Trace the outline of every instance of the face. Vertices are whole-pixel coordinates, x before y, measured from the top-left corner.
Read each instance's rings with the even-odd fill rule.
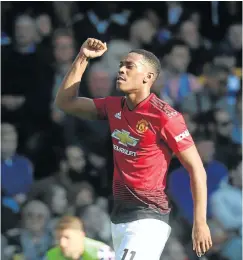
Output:
[[[29,230],[31,232],[35,233],[40,232],[45,228],[46,222],[46,216],[44,212],[42,212],[37,208],[34,209],[30,211],[28,211],[24,217],[24,224],[25,228]]]
[[[242,48],[242,25],[240,24],[234,24],[236,25],[232,25],[229,30],[229,40],[233,48],[239,50]]]
[[[150,72],[152,70],[150,70],[148,65],[144,60],[142,55],[134,53],[130,53],[120,62],[120,66],[116,84],[117,84],[117,88],[119,89],[126,94],[134,93],[142,91],[146,87],[145,85],[152,81],[154,78],[154,74]]]
[[[228,113],[224,111],[219,111],[215,113],[216,124],[217,132],[221,134],[222,136],[226,136],[226,137],[231,135],[232,127],[232,122]]]
[[[81,189],[77,195],[76,200],[76,206],[81,207],[79,206],[84,206],[92,204],[94,199],[94,195],[91,189],[86,188],[82,188],[84,189]]]
[[[92,71],[89,78],[89,87],[90,93],[94,98],[97,97],[103,97],[107,96],[111,93],[112,85],[112,80],[108,73],[104,71]]]
[[[86,164],[85,156],[84,158],[84,152],[78,147],[72,146],[67,148],[66,153],[67,160],[70,167],[72,169],[76,171],[82,171]]]
[[[143,44],[150,44],[152,40],[154,35],[155,35],[156,31],[151,21],[147,19],[143,19],[134,23],[130,30],[130,35],[131,39],[139,45],[141,46]]]
[[[15,38],[17,45],[22,46],[27,46],[33,43],[34,43],[36,36],[36,28],[34,23],[33,22],[23,18],[24,19],[19,18],[22,20],[17,21],[15,25]]]
[[[1,153],[3,157],[4,158],[8,157],[12,157],[15,153],[17,148],[17,134],[14,132],[10,132],[8,133],[4,133],[6,134],[2,135],[1,152]]]
[[[197,147],[199,154],[201,158],[204,163],[208,163],[212,161],[215,151],[215,147],[213,142],[209,140],[204,140],[206,141],[201,141],[197,143]]]
[[[52,211],[57,214],[61,214],[65,213],[66,207],[67,209],[68,202],[67,198],[67,194],[66,190],[63,187],[57,186],[53,188],[55,189],[54,190],[52,200]]]
[[[52,26],[50,17],[47,15],[40,15],[36,20],[38,30],[41,35],[45,36],[50,34],[52,30]]]
[[[169,60],[170,64],[173,69],[174,70],[179,73],[182,73],[187,71],[187,68],[190,61],[190,57],[189,50],[186,46],[175,46],[172,50],[169,56]]]
[[[222,71],[217,74],[219,75],[211,76],[206,77],[206,82],[207,86],[212,94],[216,95],[220,95],[219,96],[225,93],[227,89],[226,90],[228,74]]]
[[[70,258],[77,255],[82,249],[84,245],[83,246],[84,236],[85,236],[84,232],[80,230],[70,229],[65,229],[56,233],[58,244],[61,250],[65,257]]]
[[[194,44],[197,44],[199,38],[198,29],[196,25],[193,21],[187,21],[183,23],[180,30],[180,35],[181,37],[189,46],[194,47]]]
[[[160,23],[160,19],[158,15],[157,16],[156,12],[151,9],[149,9],[146,11],[146,15],[151,22],[155,27],[158,27]]]
[[[57,37],[54,43],[54,55],[57,63],[60,64],[64,64],[72,62],[72,60],[74,56],[75,49],[74,48],[74,42],[72,37],[68,36],[60,36],[58,37]]]

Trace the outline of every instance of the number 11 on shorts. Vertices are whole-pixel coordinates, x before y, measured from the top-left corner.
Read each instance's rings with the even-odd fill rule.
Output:
[[[129,250],[128,249],[124,249],[124,253],[121,259],[122,260],[133,260],[136,254],[136,252],[134,251],[130,251],[130,254],[128,255]],[[129,257],[130,255],[130,259]]]

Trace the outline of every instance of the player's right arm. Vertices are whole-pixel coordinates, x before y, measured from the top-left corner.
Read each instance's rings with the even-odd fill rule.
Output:
[[[82,46],[78,55],[74,61],[70,69],[64,78],[60,88],[59,89],[55,100],[55,104],[58,108],[66,113],[71,115],[76,116],[87,119],[97,119],[98,115],[96,107],[92,99],[82,97],[78,97],[78,90],[83,74],[85,71],[88,64],[89,59],[95,58],[100,56],[104,54],[107,49],[106,43],[102,43],[101,41],[91,38],[88,38]]]

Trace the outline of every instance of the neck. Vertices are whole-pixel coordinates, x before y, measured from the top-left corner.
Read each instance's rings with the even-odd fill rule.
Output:
[[[127,104],[130,109],[131,109],[135,108],[138,104],[144,100],[150,95],[150,91],[144,90],[143,92],[127,94],[126,96],[127,98]]]

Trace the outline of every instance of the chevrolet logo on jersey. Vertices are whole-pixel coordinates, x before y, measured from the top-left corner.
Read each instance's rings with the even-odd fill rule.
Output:
[[[112,136],[114,138],[118,140],[119,140],[119,144],[121,144],[125,146],[129,146],[127,145],[134,147],[136,146],[139,140],[140,139],[133,138],[128,131],[123,130],[121,131],[116,129],[116,130],[113,131]]]

